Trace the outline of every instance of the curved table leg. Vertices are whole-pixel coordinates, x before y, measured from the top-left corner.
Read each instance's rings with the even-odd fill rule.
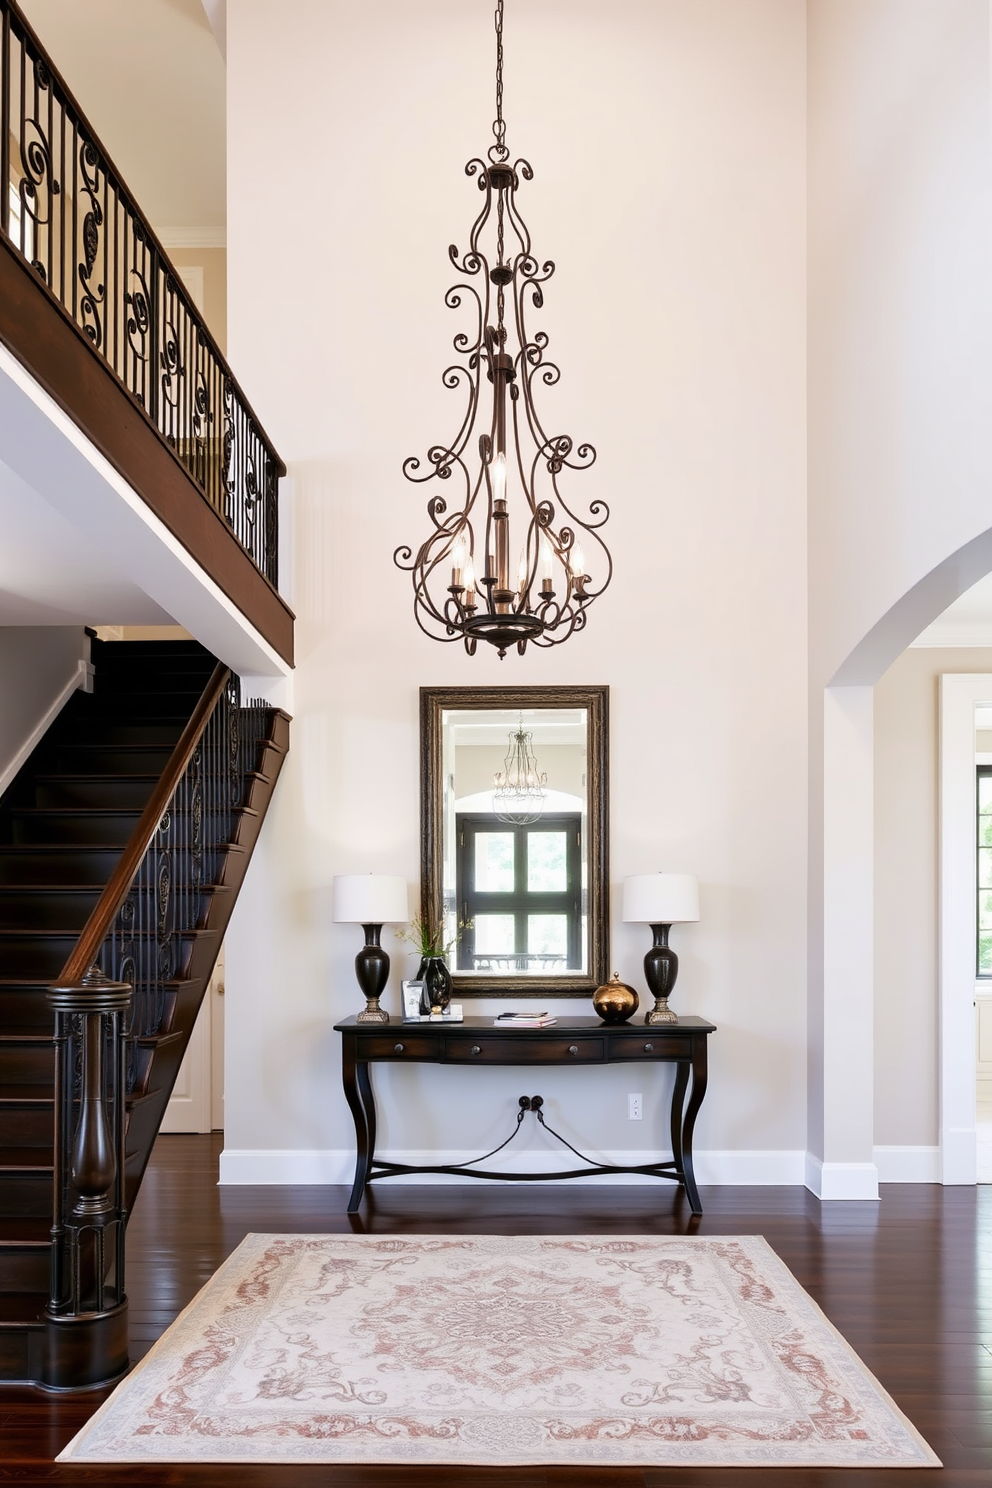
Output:
[[[691,1211],[695,1214],[702,1214],[702,1208],[694,1176],[692,1157],[692,1139],[695,1121],[706,1091],[707,1081],[707,1053],[705,1041],[700,1040],[694,1044],[692,1063],[692,1087],[682,1129],[682,1141],[685,1190],[690,1202]]]
[[[353,1214],[359,1207],[366,1182],[371,1159],[370,1136],[364,1093],[360,1088],[362,1083],[368,1085],[367,1062],[357,1063],[355,1041],[345,1036],[342,1052],[342,1073],[344,1093],[355,1123],[356,1139],[356,1167],[354,1181],[346,1211]],[[364,1071],[364,1083],[360,1078]]]
[[[366,1173],[374,1161],[377,1131],[376,1110],[369,1065],[368,1061],[359,1061],[357,1067],[357,1083],[365,1114],[368,1149],[367,1155],[368,1159]]]
[[[674,1161],[679,1174],[683,1174],[683,1116],[686,1092],[688,1085],[690,1070],[690,1060],[681,1058],[677,1063],[671,1110],[671,1144]]]

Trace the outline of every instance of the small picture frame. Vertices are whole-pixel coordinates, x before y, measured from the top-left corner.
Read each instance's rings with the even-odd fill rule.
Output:
[[[402,1013],[404,1021],[420,1021],[421,996],[425,985],[424,980],[403,980],[401,984],[402,1000]]]

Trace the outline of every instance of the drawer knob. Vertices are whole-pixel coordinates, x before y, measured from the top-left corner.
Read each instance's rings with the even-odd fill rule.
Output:
[[[399,1054],[403,1053],[405,1047],[403,1043],[397,1043],[394,1047],[394,1053]]]
[[[573,1044],[568,1047],[568,1053],[573,1056],[578,1054],[579,1051],[578,1046]]]
[[[652,1053],[654,1048],[653,1043],[648,1042],[644,1044],[644,1052],[648,1053]]]
[[[477,1056],[481,1055],[482,1051],[481,1046],[476,1045],[471,1047],[471,1053],[473,1056]]]

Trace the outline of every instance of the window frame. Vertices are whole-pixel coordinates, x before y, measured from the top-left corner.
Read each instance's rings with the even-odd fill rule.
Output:
[[[975,932],[975,976],[977,981],[986,982],[992,981],[992,971],[981,971],[981,935],[992,933],[988,930],[983,931],[981,924],[981,901],[983,893],[992,893],[992,887],[983,887],[981,883],[981,855],[983,851],[992,853],[992,844],[984,845],[981,839],[981,828],[983,816],[992,818],[992,811],[984,813],[981,810],[981,799],[980,782],[983,778],[992,778],[992,764],[976,764],[975,787]]]

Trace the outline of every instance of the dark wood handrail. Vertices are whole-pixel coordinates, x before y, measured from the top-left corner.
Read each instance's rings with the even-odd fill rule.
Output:
[[[223,696],[231,673],[229,667],[218,663],[139,820],[106,887],[83,928],[78,941],[61,972],[60,983],[69,985],[80,979],[97,960],[102,946],[128,893],[168,806],[214,711]]]

